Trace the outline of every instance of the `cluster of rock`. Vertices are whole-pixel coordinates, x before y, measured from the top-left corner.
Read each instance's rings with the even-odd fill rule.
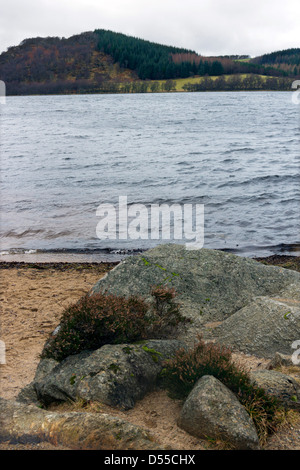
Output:
[[[202,249],[190,251],[179,245],[162,245],[141,255],[127,258],[95,285],[92,292],[101,291],[125,296],[138,294],[150,299],[151,286],[166,283],[177,290],[183,314],[193,320],[172,339],[154,339],[137,344],[106,345],[95,351],[87,351],[68,357],[61,362],[50,359],[43,359],[38,366],[33,382],[24,388],[18,396],[18,406],[48,405],[52,402],[74,400],[99,401],[113,407],[130,408],[157,385],[164,360],[172,358],[178,349],[192,347],[199,333],[208,340],[213,340],[242,352],[270,359],[270,369],[283,361],[293,353],[292,344],[300,338],[300,273],[276,267],[266,266],[253,260],[218,251]],[[196,437],[219,439],[228,442],[233,449],[259,449],[259,441],[253,421],[233,393],[214,377],[205,375],[197,383],[183,405],[178,421],[179,426]],[[300,407],[300,386],[294,379],[275,370],[261,370],[251,373],[253,383],[280,398],[287,406]],[[149,436],[143,435],[142,441],[133,440],[136,449],[155,445]],[[104,443],[96,439],[91,445],[99,449]],[[119,442],[110,448],[121,448]],[[128,444],[128,440],[123,442],[124,449]],[[97,426],[92,419],[92,429]],[[40,421],[46,417],[39,414]],[[81,426],[77,417],[76,426]],[[143,431],[138,428],[137,435]]]
[[[19,402],[46,406],[56,402],[80,399],[87,401],[97,401],[113,407],[128,409],[134,407],[135,403],[158,385],[163,361],[174,356],[177,350],[186,346],[179,340],[152,340],[138,344],[106,345],[95,351],[81,353],[67,358],[60,363],[50,359],[44,359],[40,362],[33,382],[22,390],[17,398]],[[233,393],[213,376],[203,376],[196,384],[184,403],[177,424],[190,434],[200,438],[220,439],[229,444],[232,449],[259,449],[259,439],[253,421]],[[288,406],[296,406],[300,399],[300,387],[294,379],[277,371],[269,370],[262,370],[251,373],[252,382],[280,399]]]
[[[293,354],[292,345],[295,340],[300,340],[300,273],[275,266],[268,266],[251,259],[216,250],[203,249],[197,250],[186,250],[183,245],[161,245],[138,256],[128,257],[94,286],[93,292],[101,291],[126,296],[133,294],[139,294],[150,299],[150,290],[152,285],[167,283],[177,290],[184,315],[192,319],[192,323],[177,337],[192,346],[198,333],[207,338],[217,338],[218,342],[234,348],[242,352],[271,359],[275,353]]]
[[[20,393],[18,399],[24,402],[30,402],[41,403],[46,406],[54,402],[73,400],[97,401],[113,407],[129,409],[135,405],[136,401],[141,399],[156,386],[162,367],[163,361],[172,357],[178,349],[185,347],[183,342],[176,340],[152,340],[134,344],[105,345],[94,351],[85,351],[76,355],[70,356],[61,362],[50,359],[44,359],[40,362],[33,382],[23,389]]]

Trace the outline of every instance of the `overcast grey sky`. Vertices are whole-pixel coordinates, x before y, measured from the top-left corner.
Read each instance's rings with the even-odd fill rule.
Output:
[[[108,29],[165,44],[192,49],[204,55],[245,54],[256,56],[268,52],[300,46],[300,0],[84,0],[1,0],[0,29],[0,53],[10,46],[18,45],[25,38],[40,36],[52,36],[67,37],[98,28]]]

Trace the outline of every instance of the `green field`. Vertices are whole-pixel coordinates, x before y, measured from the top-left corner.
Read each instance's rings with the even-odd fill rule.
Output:
[[[193,76],[195,77],[181,78],[175,79],[172,81],[176,82],[176,90],[173,90],[179,92],[184,91],[184,90],[183,86],[188,83],[194,84],[199,83],[208,77],[198,76]],[[238,76],[242,79],[246,78],[248,76],[252,74],[238,74]],[[264,81],[268,78],[272,78],[272,77],[264,75],[255,75],[261,77]],[[166,81],[164,80],[157,80],[155,81],[151,81],[150,83],[158,82],[160,85]],[[234,75],[222,75],[222,77],[226,80],[227,80]],[[208,78],[215,80],[221,76],[209,76]]]

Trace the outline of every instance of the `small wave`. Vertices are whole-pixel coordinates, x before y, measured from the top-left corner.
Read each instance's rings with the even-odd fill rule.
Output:
[[[42,229],[33,230],[35,229],[28,229],[24,231],[20,233],[19,233],[13,230],[10,230],[2,234],[1,237],[4,238],[8,237],[21,238],[29,236],[31,236],[43,233],[45,231]]]
[[[68,230],[65,230],[63,231],[58,232],[48,231],[46,234],[44,238],[47,239],[54,239],[70,235],[72,234],[72,232]]]
[[[71,136],[67,136],[70,137],[72,139],[88,139],[89,137],[89,135],[69,135]]]
[[[13,230],[10,230],[1,234],[1,238],[14,238],[19,239],[26,238],[30,238],[43,234],[43,238],[46,239],[53,239],[71,235],[72,233],[71,231],[67,230],[59,231],[57,232],[50,230],[47,231],[43,229],[36,229],[38,230],[31,229],[27,229],[20,233],[17,232]]]
[[[0,255],[6,256],[9,255],[32,254],[84,254],[88,255],[97,254],[134,254],[143,252],[146,249],[136,249],[122,248],[109,247],[105,248],[77,248],[79,249],[73,248],[43,249],[14,248],[9,249],[0,251]]]
[[[260,176],[246,180],[240,182],[236,181],[227,182],[217,186],[219,188],[228,187],[245,186],[262,183],[263,182],[276,183],[283,183],[300,182],[300,176],[298,175],[263,175],[265,176]]]
[[[227,158],[223,160],[222,163],[230,163],[235,162],[238,160],[235,158]]]
[[[8,250],[4,250],[0,252],[0,256],[12,255],[17,254],[34,254],[38,252],[38,250],[32,249],[14,248],[12,248]]]
[[[283,254],[287,253],[292,256],[300,256],[300,241],[295,243],[287,244],[283,243],[275,245],[257,245],[241,246],[234,248],[220,248],[221,251],[232,253],[239,255],[245,256],[245,255],[253,257],[258,257],[263,252],[265,253],[264,256],[272,254]]]
[[[256,151],[254,148],[250,147],[240,147],[242,148],[231,149],[227,150],[222,153],[224,155],[235,153],[237,152],[252,153]]]

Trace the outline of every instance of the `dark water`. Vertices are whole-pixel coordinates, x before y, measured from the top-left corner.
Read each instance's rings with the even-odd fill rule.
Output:
[[[117,259],[121,254],[150,247],[162,242],[157,240],[99,240],[96,235],[97,218],[96,209],[103,202],[117,204],[119,196],[127,196],[129,204],[205,204],[205,247],[228,250],[244,256],[265,256],[275,253],[299,255],[300,243],[300,195],[299,106],[292,103],[291,92],[231,92],[227,93],[209,93],[8,97],[5,105],[1,105],[1,260],[79,258],[83,260]]]

